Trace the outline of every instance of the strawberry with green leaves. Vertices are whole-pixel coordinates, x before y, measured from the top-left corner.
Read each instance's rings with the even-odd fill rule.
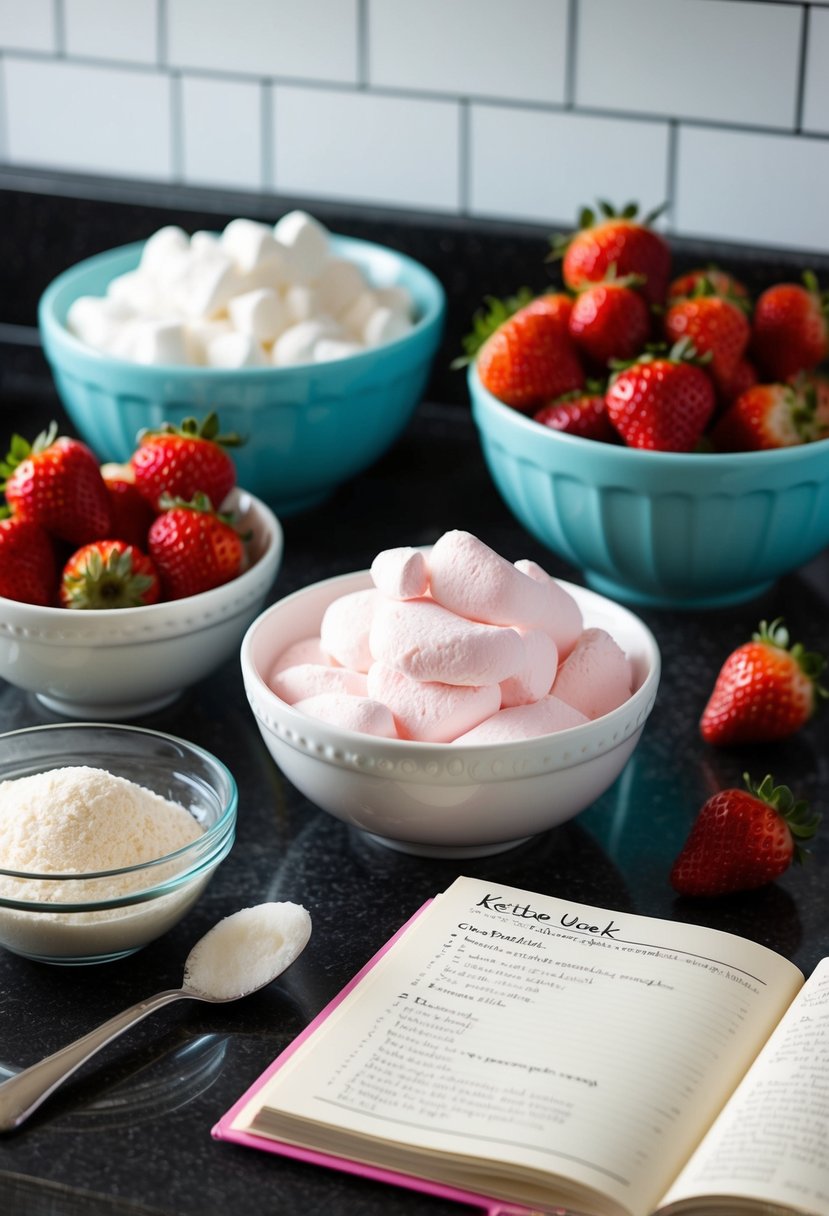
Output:
[[[690,340],[699,356],[709,356],[707,367],[718,390],[722,392],[732,383],[738,367],[747,350],[751,336],[751,327],[744,308],[730,298],[716,293],[709,279],[703,278],[698,283],[693,294],[677,300],[670,305],[663,319],[664,333],[668,342],[673,344],[685,338]]]
[[[39,524],[14,516],[0,517],[0,596],[20,602],[42,606],[54,605],[57,570],[53,543],[51,537]]]
[[[795,799],[788,787],[775,785],[769,774],[756,786],[745,773],[746,788],[721,789],[704,803],[670,872],[670,883],[680,895],[712,897],[760,888],[783,874],[793,862],[803,859],[802,842],[814,836],[820,817],[810,812],[807,803]]]
[[[160,497],[165,494],[190,501],[197,492],[206,495],[214,507],[219,508],[236,482],[235,464],[227,449],[241,443],[236,434],[220,434],[218,415],[211,413],[200,423],[194,418],[184,419],[178,427],[166,422],[157,430],[145,430],[139,437],[138,447],[129,460],[138,489],[156,511],[160,510]]]
[[[707,743],[720,746],[770,742],[786,738],[796,733],[812,718],[827,691],[818,683],[826,665],[823,655],[807,651],[800,643],[790,646],[790,637],[780,618],[770,623],[762,622],[750,640],[733,650],[722,666],[700,720],[700,733]]]
[[[750,294],[745,285],[729,272],[715,266],[704,268],[697,268],[680,275],[671,281],[667,295],[668,306],[683,298],[691,297],[698,294],[701,284],[706,283],[714,294],[742,303],[746,312],[750,310]]]
[[[695,353],[689,344],[681,342],[665,354],[649,353],[612,375],[605,396],[609,420],[628,446],[659,451],[690,452],[697,446],[715,408],[715,393],[711,378],[695,361]]]
[[[651,315],[647,302],[638,289],[643,281],[640,276],[632,275],[617,278],[613,267],[608,279],[581,287],[574,298],[569,320],[569,331],[580,352],[600,367],[608,367],[613,360],[629,360],[642,351],[651,335]]]
[[[179,599],[218,587],[241,574],[245,566],[246,554],[244,542],[227,518],[214,511],[208,497],[197,493],[190,502],[163,496],[161,502],[162,510],[151,526],[148,537],[148,552],[159,573],[164,599]]]
[[[561,272],[564,284],[570,291],[577,291],[587,283],[603,281],[614,265],[618,276],[636,275],[643,277],[641,292],[650,305],[662,305],[665,300],[671,272],[671,252],[667,241],[650,226],[662,211],[661,207],[639,220],[637,204],[631,202],[619,212],[607,202],[599,201],[597,214],[587,207],[580,212],[575,234],[553,238],[551,258],[562,258]]]
[[[724,452],[756,451],[796,446],[809,442],[818,436],[815,391],[806,383],[793,384],[773,383],[755,385],[744,392],[731,403],[711,429],[711,441],[716,450]]]
[[[18,518],[38,524],[54,537],[79,545],[108,534],[111,522],[110,501],[97,461],[88,447],[76,439],[57,435],[57,425],[53,423],[31,443],[17,434],[12,437],[10,450],[4,461],[0,462],[0,474],[4,479],[2,485],[10,511]]]
[[[78,549],[66,562],[60,579],[59,600],[61,606],[68,609],[90,610],[132,608],[157,603],[160,598],[160,581],[154,565],[150,558],[137,547],[122,540],[96,540]]]
[[[545,405],[533,415],[535,421],[546,427],[584,438],[611,443],[618,442],[619,437],[608,418],[603,387],[588,384],[585,389],[562,395]]]
[[[813,370],[829,355],[829,293],[821,292],[816,275],[806,270],[802,283],[779,283],[768,288],[757,298],[752,325],[752,356],[760,371],[762,380],[786,381],[798,372]]]

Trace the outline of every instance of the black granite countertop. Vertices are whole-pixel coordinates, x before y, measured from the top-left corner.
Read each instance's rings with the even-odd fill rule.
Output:
[[[464,863],[407,856],[370,842],[312,805],[281,776],[258,734],[235,658],[164,711],[137,721],[191,739],[225,760],[239,783],[238,841],[199,903],[173,931],[132,957],[100,967],[64,968],[35,964],[0,950],[0,1076],[31,1063],[139,999],[180,982],[184,959],[195,940],[220,917],[262,900],[293,900],[309,908],[315,926],[309,947],[287,974],[265,991],[230,1007],[178,1004],[155,1014],[86,1066],[18,1132],[0,1138],[0,1211],[15,1216],[283,1216],[446,1216],[459,1210],[447,1202],[214,1141],[209,1129],[255,1078],[411,913],[461,872],[618,910],[704,923],[742,934],[781,952],[808,973],[829,950],[829,822],[807,863],[759,892],[707,902],[678,899],[667,882],[670,864],[703,800],[718,787],[740,784],[742,771],[772,772],[829,817],[829,713],[813,721],[793,740],[770,747],[715,750],[702,743],[696,725],[720,663],[765,618],[783,616],[793,636],[814,648],[828,645],[829,551],[807,568],[783,580],[760,601],[708,614],[639,610],[660,644],[664,669],[656,706],[633,758],[613,787],[577,819],[516,850]],[[532,557],[556,575],[581,584],[581,575],[540,547],[513,519],[490,482],[467,407],[442,400],[421,405],[404,437],[381,462],[317,510],[285,520],[285,558],[270,598],[275,599],[319,578],[367,567],[377,551],[392,544],[431,544],[447,527],[467,528],[509,558]],[[36,352],[7,349],[1,358],[0,439],[19,429],[31,436],[54,416],[71,432]],[[33,697],[0,681],[0,731],[57,720]]]

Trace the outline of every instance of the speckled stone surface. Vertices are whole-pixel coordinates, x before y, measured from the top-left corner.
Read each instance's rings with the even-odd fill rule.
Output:
[[[750,895],[702,903],[674,898],[667,873],[699,805],[712,790],[770,770],[826,814],[829,801],[829,715],[810,723],[793,741],[773,747],[712,750],[698,738],[697,720],[720,663],[762,618],[784,615],[792,635],[814,647],[829,646],[829,553],[808,568],[781,582],[763,600],[709,615],[641,611],[663,650],[663,676],[656,706],[632,760],[615,785],[578,819],[517,850],[474,862],[431,861],[403,855],[369,842],[309,804],[278,772],[257,733],[235,659],[164,711],[139,722],[186,737],[213,751],[231,767],[240,790],[238,843],[197,906],[175,930],[129,959],[98,968],[49,968],[0,952],[0,1075],[29,1064],[144,996],[179,983],[186,953],[207,927],[238,908],[269,899],[300,901],[311,911],[315,930],[306,952],[287,974],[264,992],[227,1008],[182,1004],[160,1011],[87,1066],[17,1133],[0,1138],[0,1211],[18,1216],[286,1216],[446,1216],[459,1210],[446,1202],[212,1141],[210,1126],[419,904],[463,873],[617,909],[714,925],[762,941],[809,972],[829,948],[829,825],[807,866]],[[407,434],[381,462],[319,510],[285,521],[286,552],[272,600],[322,577],[367,567],[377,551],[394,543],[428,544],[449,527],[468,528],[509,558],[533,557],[555,574],[580,584],[581,575],[538,546],[514,521],[490,483],[467,407],[439,398],[420,407]],[[3,362],[2,432],[34,433],[55,416],[69,429],[36,353],[8,350]],[[0,682],[0,731],[56,720],[33,697]]]

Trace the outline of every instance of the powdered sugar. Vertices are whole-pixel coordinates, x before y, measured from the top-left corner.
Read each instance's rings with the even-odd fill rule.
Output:
[[[299,905],[288,902],[271,902],[243,909],[222,920],[201,939],[193,949],[187,959],[184,978],[185,986],[213,999],[230,999],[256,990],[284,971],[298,956],[306,945],[311,933],[311,920],[307,911]]]

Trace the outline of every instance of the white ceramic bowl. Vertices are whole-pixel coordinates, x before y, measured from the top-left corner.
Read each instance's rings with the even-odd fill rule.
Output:
[[[617,778],[632,753],[653,706],[660,678],[660,653],[652,633],[634,613],[593,592],[564,583],[582,609],[586,626],[604,627],[631,657],[636,691],[624,705],[593,722],[533,740],[462,748],[451,745],[384,739],[348,731],[306,716],[274,695],[264,680],[278,654],[293,642],[317,633],[326,606],[337,597],[372,585],[368,570],[318,582],[275,603],[252,622],[241,645],[241,664],[247,698],[267,748],[286,777],[314,804],[354,827],[399,850],[428,856],[469,857],[499,852],[558,825],[592,804]]]
[[[175,700],[185,688],[208,675],[237,651],[244,632],[261,608],[279,570],[284,545],[281,525],[269,507],[241,489],[227,502],[235,508],[240,528],[251,533],[252,564],[241,576],[222,586],[194,596],[143,607],[85,611],[30,605],[0,597],[0,677],[35,694],[47,708],[69,717],[93,720],[118,720],[152,712]]]
[[[86,766],[109,771],[186,808],[204,829],[192,843],[160,859],[120,870],[94,874],[38,874],[0,868],[0,947],[39,961],[68,965],[106,962],[128,955],[165,933],[189,911],[234,843],[238,796],[234,777],[219,759],[190,742],[158,732],[130,726],[75,722],[28,728],[0,735],[0,783],[64,767]]]

